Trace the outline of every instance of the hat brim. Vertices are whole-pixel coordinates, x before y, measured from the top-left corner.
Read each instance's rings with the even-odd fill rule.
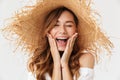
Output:
[[[47,15],[53,10],[60,7],[65,7],[69,9],[75,14],[78,19],[78,26],[81,28],[78,28],[82,31],[79,31],[83,34],[88,32],[89,33],[88,31],[89,27],[88,27],[87,26],[89,25],[88,23],[92,24],[90,23],[92,22],[88,22],[89,20],[89,8],[88,10],[87,6],[84,1],[87,1],[85,0],[39,0],[40,1],[35,4],[35,6],[34,4],[30,10],[26,10],[21,13],[18,13],[16,17],[15,16],[15,21],[16,22],[12,23],[11,29],[10,27],[11,31],[12,31],[19,35],[19,41],[22,46],[22,44],[25,45],[23,44],[24,42],[26,46],[27,44],[27,48],[31,50],[35,50],[39,46],[38,41],[39,43],[40,36],[42,29],[41,27],[44,27],[42,26],[45,20]],[[87,28],[84,28],[84,26],[86,26]],[[16,19],[17,17],[17,21]]]

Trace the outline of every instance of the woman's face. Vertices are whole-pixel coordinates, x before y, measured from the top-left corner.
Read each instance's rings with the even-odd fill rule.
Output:
[[[50,33],[52,36],[56,41],[57,47],[59,51],[64,51],[66,47],[68,39],[76,32],[76,26],[73,15],[71,15],[73,14],[68,11],[66,11],[62,12],[62,13],[58,19],[56,24],[55,25],[50,31]]]

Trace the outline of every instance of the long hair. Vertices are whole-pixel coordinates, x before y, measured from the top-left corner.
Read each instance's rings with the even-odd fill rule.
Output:
[[[53,66],[53,61],[52,56],[50,52],[50,48],[47,37],[46,36],[47,32],[48,32],[53,28],[61,14],[62,14],[62,12],[66,10],[70,12],[73,15],[75,23],[76,23],[77,26],[78,24],[78,20],[74,13],[68,9],[64,7],[59,7],[61,8],[58,8],[52,11],[47,15],[43,25],[43,30],[42,28],[43,33],[43,40],[41,40],[39,42],[41,46],[45,46],[44,47],[44,49],[43,51],[43,47],[41,48],[37,48],[34,53],[34,54],[30,59],[31,63],[30,61],[29,66],[30,70],[36,71],[35,73],[38,80],[42,80],[42,79],[44,80],[44,77],[45,73],[49,73],[50,75],[51,76],[52,76]],[[78,51],[81,49],[77,46],[77,43],[75,43],[75,47],[74,48],[71,56],[69,61],[69,65],[70,69],[74,75],[74,73],[78,68],[79,70],[79,55]],[[44,39],[44,42],[43,43],[43,41]],[[45,43],[46,44],[42,44],[44,43]]]
[[[37,48],[30,60],[31,60],[30,65],[29,63],[29,68],[34,71],[35,71],[35,72],[37,79],[38,80],[42,80],[42,79],[44,80],[45,74],[45,73],[49,73],[50,75],[51,76],[52,76],[53,66],[53,60],[50,52],[50,48],[47,37],[46,38],[46,33],[50,31],[53,28],[61,14],[62,14],[62,12],[66,10],[70,12],[73,15],[75,23],[76,23],[77,28],[79,36],[78,37],[75,43],[71,56],[70,55],[69,65],[72,75],[76,75],[76,76],[78,75],[78,71],[80,67],[79,62],[79,58],[82,52],[83,53],[84,53],[83,50],[88,50],[89,52],[94,54],[94,51],[96,54],[96,49],[98,49],[98,45],[96,45],[96,41],[98,40],[94,39],[97,37],[109,42],[109,41],[105,36],[100,30],[98,27],[98,29],[94,29],[96,28],[96,25],[92,25],[91,23],[89,30],[88,31],[87,27],[89,27],[89,25],[84,26],[84,28],[86,27],[86,33],[84,32],[86,34],[83,34],[83,31],[81,31],[82,22],[78,23],[79,22],[77,18],[74,13],[70,10],[64,7],[59,7],[61,8],[58,8],[52,11],[47,15],[43,24],[42,32],[43,36],[42,38],[44,39],[39,39],[40,40],[39,42],[40,44],[38,45],[44,46],[44,50],[42,46],[42,48]],[[78,24],[81,24],[81,26],[78,26]],[[101,42],[103,43],[105,42]],[[102,45],[104,44],[100,44]],[[44,40],[44,43],[43,41]]]
[[[41,17],[44,17],[44,13],[43,16],[39,16],[39,12],[41,12],[38,10],[39,6],[38,6],[39,4],[35,6],[24,8],[23,9],[23,10],[19,12],[13,17],[12,18],[13,21],[2,31],[4,31],[9,33],[9,35],[17,34],[17,44],[22,46],[22,49],[28,50],[30,52],[30,56],[28,62],[28,69],[35,75],[37,80],[45,80],[45,74],[48,73],[49,73],[50,76],[52,76],[53,66],[53,60],[50,52],[50,48],[47,37],[46,38],[46,33],[53,28],[54,25],[62,13],[62,12],[66,10],[73,14],[74,18],[77,28],[78,36],[75,42],[75,44],[73,48],[73,51],[70,57],[69,64],[69,65],[72,75],[77,75],[80,67],[79,62],[79,60],[78,60],[82,52],[83,54],[85,49],[86,50],[91,53],[96,55],[94,56],[98,57],[100,55],[98,51],[102,51],[104,49],[110,52],[111,47],[113,47],[112,43],[111,42],[107,36],[102,32],[99,26],[94,18],[96,18],[91,14],[93,13],[91,9],[90,8],[90,2],[87,6],[86,1],[87,0],[81,0],[81,6],[82,6],[81,10],[84,10],[82,15],[76,16],[76,14],[69,9],[68,9],[64,7],[60,7],[50,12],[49,13],[41,23],[43,24],[38,24],[41,22],[39,22]],[[84,14],[84,18],[85,19],[81,18]],[[34,16],[33,15],[33,14],[37,14]],[[34,17],[36,16],[38,16],[39,17]]]

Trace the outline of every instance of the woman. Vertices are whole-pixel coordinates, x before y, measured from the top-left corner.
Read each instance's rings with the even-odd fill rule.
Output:
[[[77,52],[81,49],[78,47],[75,48],[77,49],[73,49],[74,43],[77,37],[77,28],[78,20],[77,18],[71,11],[64,7],[59,7],[61,8],[58,8],[52,11],[48,16],[46,22],[45,20],[45,25],[48,21],[48,25],[44,26],[52,27],[49,32],[48,35],[48,39],[50,46],[50,51],[52,56],[53,62],[53,69],[51,69],[52,71],[52,80],[59,80],[63,79],[63,80],[67,79],[68,80],[72,80],[72,79],[74,72],[71,73],[72,67],[73,67],[72,65],[72,61],[74,60],[70,60],[70,55],[71,57],[71,58],[78,54],[81,54]],[[80,66],[82,67],[86,67],[93,68],[94,64],[94,57],[90,54],[86,54],[83,56],[82,54],[81,58],[78,59],[76,58],[79,64],[76,65],[76,67]],[[54,24],[52,26],[52,23],[56,23]],[[86,62],[83,61],[86,60]],[[61,54],[61,58],[60,56]],[[77,46],[77,43],[76,44]],[[85,57],[87,58],[84,58]],[[83,58],[85,59],[82,59]],[[80,60],[81,59],[83,60]],[[89,63],[86,63],[87,62]]]
[[[99,56],[99,51],[106,50],[110,53],[110,49],[113,45],[105,35],[100,29],[98,24],[93,16],[93,12],[92,12],[90,4],[91,2],[87,0],[59,0],[61,1],[53,0],[38,0],[38,1],[35,5],[27,7],[21,11],[17,13],[13,19],[13,21],[5,30],[6,32],[10,32],[13,34],[14,33],[18,35],[18,37],[17,41],[19,45],[22,45],[22,47],[30,52],[30,54],[28,62],[28,67],[29,71],[33,74],[35,79],[38,80],[48,80],[48,78],[52,80],[93,80],[94,69],[95,60],[97,60]]]

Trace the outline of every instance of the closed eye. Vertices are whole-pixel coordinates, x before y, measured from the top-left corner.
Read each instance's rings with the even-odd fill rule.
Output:
[[[55,26],[59,26],[59,24],[55,24],[54,26],[57,27]]]
[[[72,25],[66,25],[66,27],[72,27]]]

